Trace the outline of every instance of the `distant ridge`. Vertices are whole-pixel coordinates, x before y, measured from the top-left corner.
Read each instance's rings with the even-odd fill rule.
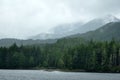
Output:
[[[30,39],[26,40],[15,39],[9,38],[5,38],[7,39],[0,39],[0,47],[8,47],[14,44],[15,42],[18,46],[25,45],[34,45],[47,44],[51,44],[56,42],[58,40],[53,39],[55,40],[50,39],[46,40],[34,40]]]
[[[75,23],[67,24],[60,25],[53,28],[53,33],[44,33],[33,36],[28,39],[35,39],[33,40],[40,39],[44,40],[49,39],[57,39],[72,35],[80,33],[81,34],[82,33],[86,33],[86,32],[95,30],[103,26],[104,25],[108,24],[106,23],[115,22],[119,22],[120,20],[114,16],[110,15],[106,15],[108,16],[104,16],[102,17],[96,18],[88,22],[83,24],[84,23],[79,22]]]
[[[90,31],[86,33],[82,34],[78,34],[70,36],[70,37],[74,38],[79,37],[89,40],[91,39],[98,40],[108,40],[106,41],[113,39],[114,38],[116,40],[120,40],[120,22],[112,22],[110,23],[109,23],[94,31]]]

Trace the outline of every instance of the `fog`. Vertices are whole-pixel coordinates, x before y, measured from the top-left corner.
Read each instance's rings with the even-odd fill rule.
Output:
[[[47,33],[51,32],[51,28],[52,28],[58,25],[66,23],[83,22],[83,23],[98,17],[110,14],[120,18],[120,0],[89,0],[91,1],[85,0],[0,0],[0,38],[17,38],[24,39],[30,36],[32,36],[41,33],[47,32]]]

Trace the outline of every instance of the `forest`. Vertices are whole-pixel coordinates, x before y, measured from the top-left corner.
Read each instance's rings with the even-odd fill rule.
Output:
[[[75,39],[61,39],[56,42],[57,43],[51,44],[47,44],[41,45],[37,44],[37,45],[26,46],[20,45],[22,46],[18,46],[14,43],[12,46],[8,47],[0,47],[0,69],[52,69],[71,70],[76,70],[80,71],[81,70],[93,72],[120,72],[120,41],[110,40],[112,41],[95,41],[93,40],[87,41],[77,38],[73,38]]]

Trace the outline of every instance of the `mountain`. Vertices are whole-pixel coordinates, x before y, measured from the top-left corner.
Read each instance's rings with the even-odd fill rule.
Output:
[[[106,23],[115,22],[119,22],[120,20],[117,18],[111,15],[108,15],[106,16],[94,19],[84,24],[80,22],[68,24],[65,24],[57,26],[52,29],[53,33],[44,33],[33,36],[28,39],[35,39],[33,40],[39,39],[43,40],[50,39],[57,39],[68,36],[80,33],[86,33],[86,32],[95,30],[103,26],[104,25],[108,24]]]
[[[7,38],[5,39],[0,39],[0,47],[8,47],[14,44],[15,42],[18,46],[25,45],[33,45],[46,44],[51,44],[56,42],[58,40],[53,39],[55,40],[51,39],[45,40],[34,40],[30,39],[26,40],[14,39]]]
[[[77,28],[78,29],[73,30],[77,32],[75,33],[86,33],[86,32],[95,30],[99,28],[108,23],[113,22],[119,22],[120,20],[117,18],[111,15],[108,15],[106,16],[94,19],[88,22],[82,26]]]
[[[87,32],[87,33],[73,35],[69,37],[75,38],[78,37],[83,38],[87,40],[92,40],[90,39],[97,40],[108,40],[108,41],[114,38],[116,40],[120,40],[120,30],[119,32],[120,28],[120,22],[113,22],[109,23],[96,30]]]
[[[43,40],[50,39],[54,39],[54,36],[53,38],[54,34],[52,33],[43,33],[30,37],[30,39],[37,40],[38,39]]]
[[[55,35],[59,38],[60,38],[71,35],[75,34],[75,32],[73,30],[82,26],[84,24],[81,22],[75,22],[77,23],[66,24],[60,25],[53,28],[53,31]]]
[[[56,39],[61,38],[61,34],[48,33],[42,33],[37,35],[36,35],[29,38],[29,39],[38,40],[43,40],[52,39]]]
[[[81,33],[70,36],[64,38],[68,38],[67,39],[68,42],[70,39],[70,42],[72,38],[74,40],[70,43],[75,42],[77,43],[75,44],[77,44],[79,40],[80,37],[80,39],[83,38],[85,40],[92,40],[90,39],[97,40],[111,40],[113,38],[116,40],[120,40],[120,30],[119,32],[120,28],[120,22],[110,22],[112,23],[107,23],[107,24],[93,31],[91,31],[81,34],[79,34]],[[47,44],[51,44],[56,42],[57,40],[58,39],[53,39],[41,40],[37,39],[37,40],[28,39],[28,40],[11,39],[1,39],[0,42],[0,46],[4,47],[8,47],[15,43],[19,46],[22,45],[32,45]],[[61,40],[60,38],[58,41]],[[66,41],[65,43],[67,43]],[[70,44],[69,42],[68,44]],[[77,38],[79,39],[76,39]]]
[[[74,33],[72,33],[74,29],[78,28],[84,24],[81,22],[75,22],[77,23],[66,24],[60,25],[53,28],[53,32],[57,34],[63,34],[68,35],[70,35],[66,33],[69,33],[71,32],[72,35]],[[63,36],[64,36],[65,35],[63,35]]]
[[[38,39],[42,40],[51,39],[57,39],[67,36],[72,35],[76,32],[73,32],[73,30],[81,26],[82,26],[83,23],[79,22],[75,22],[77,23],[65,24],[59,25],[55,27],[52,29],[52,33],[43,33],[33,36],[28,39],[32,39],[35,40]]]

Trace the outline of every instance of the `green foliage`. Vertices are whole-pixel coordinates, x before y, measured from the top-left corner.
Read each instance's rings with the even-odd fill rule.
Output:
[[[1,47],[0,50],[0,68],[3,69],[20,69],[37,68],[46,68],[63,69],[82,70],[90,71],[103,72],[120,72],[120,42],[118,41],[113,40],[108,42],[109,41],[97,42],[92,40],[88,42],[78,38],[73,38],[75,39],[70,38],[72,39],[64,39],[58,40],[58,42],[54,44],[47,44],[43,46],[21,46],[19,47],[15,44],[8,48],[5,48]]]

